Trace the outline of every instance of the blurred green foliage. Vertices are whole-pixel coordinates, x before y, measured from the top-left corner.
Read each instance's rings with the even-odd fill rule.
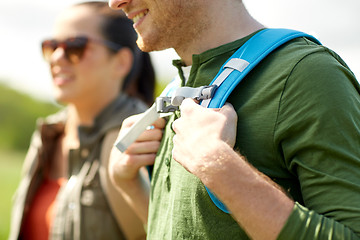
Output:
[[[25,156],[25,152],[15,151],[5,151],[0,148],[0,192],[2,197],[0,199],[0,240],[8,239],[9,232],[10,226],[10,220],[12,201],[12,197],[14,194],[18,184],[20,180],[20,174],[22,162]]]
[[[0,149],[10,149],[23,151],[27,149],[29,144],[32,133],[35,128],[35,123],[37,118],[46,116],[59,110],[58,106],[52,103],[38,100],[4,85],[0,84]]]

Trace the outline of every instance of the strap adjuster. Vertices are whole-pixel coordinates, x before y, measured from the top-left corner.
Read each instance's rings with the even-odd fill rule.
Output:
[[[159,113],[164,113],[173,112],[179,110],[179,107],[177,106],[171,105],[171,97],[163,96],[165,97],[157,97],[156,100],[156,111]]]
[[[202,100],[211,99],[213,96],[217,88],[217,85],[213,85],[209,86],[202,86],[197,88],[185,87],[181,87],[176,90],[172,97],[160,97],[156,98],[156,108],[158,113],[162,113],[173,112],[180,109],[179,108],[179,107],[184,99],[186,98],[190,98],[194,99],[198,101]]]

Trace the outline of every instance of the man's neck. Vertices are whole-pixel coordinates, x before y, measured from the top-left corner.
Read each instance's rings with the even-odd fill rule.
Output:
[[[218,11],[213,13],[214,18],[209,20],[209,25],[206,30],[201,33],[198,37],[183,42],[187,43],[174,49],[185,63],[187,65],[192,65],[192,55],[201,53],[210,49],[235,41],[265,27],[253,18],[251,16],[247,11],[242,3],[239,3],[235,6],[224,5],[226,6],[214,6],[212,11]],[[221,3],[223,1],[217,1]],[[217,10],[221,8],[221,11]]]

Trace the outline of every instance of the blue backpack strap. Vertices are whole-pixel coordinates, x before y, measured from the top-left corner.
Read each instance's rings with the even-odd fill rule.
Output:
[[[252,69],[264,58],[271,52],[285,43],[295,38],[301,37],[305,37],[313,41],[318,44],[322,44],[317,39],[312,36],[302,32],[288,29],[264,29],[256,34],[251,38],[230,57],[224,64],[213,80],[210,85],[216,84],[218,88],[215,93],[213,98],[201,105],[211,108],[217,108],[222,107],[233,90]],[[222,79],[217,79],[227,71],[232,73]],[[239,64],[238,68],[228,65],[232,62],[238,62]]]
[[[214,95],[211,99],[202,101],[200,105],[210,108],[218,108],[222,107],[233,90],[252,69],[265,57],[274,50],[283,44],[295,38],[301,37],[305,37],[321,45],[321,43],[314,37],[305,33],[288,29],[264,29],[256,34],[251,38],[230,57],[221,68],[210,85],[218,85]],[[227,213],[229,212],[225,205],[205,186],[206,189],[211,199],[218,208]]]

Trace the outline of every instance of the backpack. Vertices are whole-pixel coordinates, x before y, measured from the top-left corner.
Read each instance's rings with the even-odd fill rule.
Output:
[[[196,88],[186,87],[182,87],[178,88],[174,82],[170,83],[161,96],[157,98],[155,104],[145,112],[143,117],[139,120],[139,124],[135,123],[128,133],[129,137],[135,140],[138,135],[134,136],[136,128],[141,133],[148,126],[158,118],[169,112],[177,110],[183,99],[188,98],[199,100],[201,105],[208,108],[218,108],[222,107],[233,90],[256,65],[270,53],[285,43],[293,39],[301,37],[305,37],[320,45],[322,44],[314,37],[305,33],[289,29],[280,29],[270,28],[259,31],[252,37],[241,47],[224,63],[215,77],[209,85]],[[205,186],[206,189],[213,203],[223,212],[230,213],[224,204]],[[128,138],[124,138],[120,139],[114,144],[120,151],[124,151],[130,143],[124,143]],[[142,121],[142,130],[138,129]]]

